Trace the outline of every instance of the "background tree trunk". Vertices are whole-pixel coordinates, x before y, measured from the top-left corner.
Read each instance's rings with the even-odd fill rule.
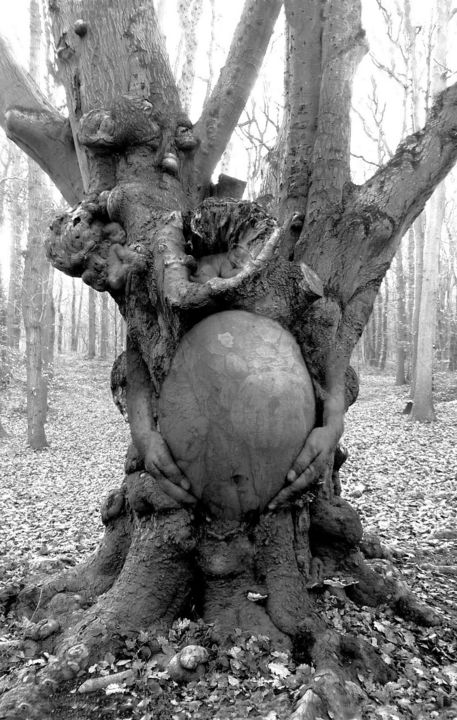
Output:
[[[424,212],[416,221],[414,225],[414,235],[415,241],[414,246],[415,252],[414,281],[414,307],[412,321],[412,367],[411,390],[411,397],[414,397],[414,390],[416,382],[418,349],[418,345],[419,323],[424,269],[425,221],[427,220]]]
[[[423,254],[423,274],[418,322],[416,368],[412,411],[409,418],[422,422],[428,422],[436,419],[433,404],[433,373],[439,279],[439,264],[441,237],[445,210],[445,187],[443,182],[437,189],[430,201],[430,209],[425,236]],[[435,95],[445,87],[445,71],[447,56],[447,35],[446,30],[450,16],[450,4],[448,0],[439,4],[436,29],[435,60],[432,71],[432,93]]]
[[[62,354],[63,350],[63,343],[64,321],[64,317],[62,307],[62,301],[63,285],[62,276],[59,279],[59,288],[57,296],[57,301],[56,306],[55,313],[57,320],[57,350],[58,354]]]
[[[88,294],[88,359],[94,359],[96,354],[96,294],[94,289],[90,286]]]
[[[54,268],[48,264],[48,277],[44,310],[43,329],[43,373],[45,377],[48,388],[52,381],[54,369],[54,357],[56,334],[56,311],[53,292],[54,288]]]
[[[46,421],[47,407],[48,380],[47,371],[49,367],[44,357],[46,322],[51,319],[51,312],[46,313],[49,279],[49,265],[46,255],[42,231],[43,213],[43,199],[46,195],[46,188],[42,174],[34,161],[29,160],[28,173],[28,218],[27,248],[25,256],[22,298],[23,315],[26,341],[27,395],[27,432],[29,445],[35,449],[40,449],[48,445],[44,426]],[[38,0],[30,0],[30,66],[34,74],[38,73],[41,30],[41,24]]]
[[[22,256],[22,235],[25,223],[25,197],[24,188],[27,180],[23,174],[20,152],[13,147],[10,151],[12,157],[11,168],[12,178],[11,182],[13,186],[12,200],[10,206],[10,221],[12,232],[10,251],[10,262],[7,312],[7,339],[9,347],[18,349],[19,345],[21,329],[21,300],[23,265]]]
[[[107,358],[108,348],[108,332],[109,328],[108,325],[109,321],[108,306],[108,295],[104,293],[101,298],[100,321],[100,358],[105,359]]]
[[[0,377],[1,379],[0,386],[6,384],[10,369],[9,364],[7,334],[7,303],[3,285],[2,269],[0,263]]]
[[[402,249],[400,248],[396,255],[395,262],[396,294],[396,374],[395,385],[406,385],[406,356],[407,334],[407,327],[406,304],[405,300],[406,296],[406,285],[403,267]]]

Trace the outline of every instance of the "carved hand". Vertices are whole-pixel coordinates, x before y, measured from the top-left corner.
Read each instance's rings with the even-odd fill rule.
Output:
[[[303,448],[297,457],[287,475],[287,485],[273,499],[269,504],[269,509],[273,510],[298,496],[311,486],[322,475],[333,456],[339,437],[333,426],[327,426],[314,428],[308,437]]]
[[[162,436],[159,432],[153,431],[150,436],[144,458],[145,469],[159,482],[162,490],[175,500],[184,504],[196,504],[196,499],[192,494],[187,491],[190,489],[190,482],[182,473],[175,463],[170,453],[169,449]]]

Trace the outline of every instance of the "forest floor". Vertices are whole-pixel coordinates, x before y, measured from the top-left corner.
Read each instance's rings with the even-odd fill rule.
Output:
[[[351,454],[341,473],[344,494],[359,510],[366,530],[375,532],[391,551],[393,568],[399,570],[415,593],[444,617],[442,627],[422,628],[400,618],[387,608],[359,608],[322,589],[319,601],[330,625],[344,632],[356,632],[378,649],[385,661],[398,671],[398,679],[381,688],[362,674],[358,678],[367,695],[362,716],[368,720],[400,720],[457,719],[457,649],[457,375],[439,374],[435,382],[436,422],[422,426],[401,413],[408,399],[408,389],[395,387],[392,376],[362,373],[360,399],[348,413],[344,441]],[[123,459],[128,440],[128,428],[110,399],[108,362],[83,360],[72,355],[58,358],[50,395],[50,409],[46,432],[50,447],[37,453],[27,448],[25,390],[21,367],[16,367],[13,384],[0,394],[1,420],[10,437],[0,443],[0,587],[20,583],[32,573],[57,570],[85,558],[95,547],[103,532],[99,511],[100,502],[110,489],[119,487],[123,476]],[[66,720],[124,719],[169,720],[236,718],[282,719],[290,713],[297,691],[298,679],[313,670],[303,665],[298,670],[290,658],[272,651],[264,640],[239,636],[227,654],[225,667],[214,668],[201,681],[177,687],[135,648],[120,663],[109,654],[91,669],[93,677],[131,668],[142,681],[132,685],[110,685],[106,690],[88,695],[75,692],[85,677],[65,687],[53,701],[51,717]],[[6,675],[16,667],[45,664],[47,658],[18,651],[0,657],[0,675]],[[24,627],[20,618],[0,616],[0,642],[20,637]],[[163,643],[173,645],[186,630],[188,622],[177,623]]]

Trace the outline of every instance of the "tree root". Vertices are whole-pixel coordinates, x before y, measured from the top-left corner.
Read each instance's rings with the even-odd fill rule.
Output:
[[[256,562],[258,575],[264,580],[268,595],[266,606],[269,615],[277,627],[292,638],[296,634],[297,626],[308,619],[310,612],[310,601],[306,586],[310,564],[309,548],[300,544],[300,523],[304,521],[300,516],[301,512],[297,511],[299,517],[293,517],[290,511],[284,510],[276,513],[263,515],[256,529],[256,543],[257,551]],[[297,543],[301,551],[297,554]],[[308,514],[306,508],[303,513]]]
[[[347,596],[359,605],[377,606],[381,604],[386,604],[402,617],[424,626],[436,626],[442,624],[442,618],[427,605],[419,601],[401,578],[401,574],[397,571],[390,561],[380,559],[373,562],[366,562],[361,553],[357,551],[345,560],[344,566],[353,576],[357,582],[346,589]]]
[[[196,546],[190,513],[183,509],[148,518],[135,519],[133,535],[129,548],[128,555],[116,580],[110,589],[98,597],[97,602],[84,612],[81,618],[57,639],[52,648],[56,658],[37,674],[28,671],[27,677],[23,677],[19,687],[14,687],[3,695],[0,705],[0,718],[46,718],[47,697],[63,682],[72,678],[102,656],[108,650],[115,653],[125,644],[126,637],[135,637],[140,630],[151,628],[165,630],[180,615],[190,591],[192,575],[192,569],[189,558]]]
[[[53,578],[37,589],[26,588],[19,599],[35,621],[50,615],[72,625],[59,636],[49,635],[42,647],[57,657],[39,672],[26,668],[19,687],[10,688],[0,702],[0,718],[45,718],[47,698],[61,683],[74,678],[108,651],[114,654],[125,647],[125,640],[135,637],[141,629],[164,634],[184,609],[191,593],[195,609],[213,627],[210,640],[225,643],[237,628],[251,634],[268,636],[276,648],[293,651],[296,660],[314,665],[313,679],[300,689],[300,699],[290,720],[315,720],[329,715],[342,720],[359,719],[357,708],[366,696],[359,685],[360,674],[382,684],[392,679],[392,671],[370,645],[348,634],[342,636],[327,627],[314,608],[312,588],[321,588],[335,573],[351,580],[340,592],[361,605],[389,604],[396,612],[423,624],[435,624],[440,619],[428,608],[417,601],[387,560],[367,562],[358,548],[361,530],[349,505],[338,498],[331,500],[320,498],[315,507],[305,497],[292,509],[265,514],[252,522],[195,519],[191,513],[170,503],[160,508],[160,494],[144,473],[133,473],[121,493],[112,493],[102,511],[107,530],[99,551],[88,562],[58,578]],[[84,611],[81,603],[71,606],[71,595],[85,580],[86,602],[97,601]]]
[[[123,490],[117,490],[110,493],[102,509],[102,516],[105,526],[105,534],[96,551],[85,561],[70,569],[26,586],[17,596],[8,598],[8,609],[13,606],[18,615],[37,621],[49,615],[58,619],[63,624],[68,624],[70,614],[75,610],[75,606],[84,607],[93,603],[98,596],[106,592],[114,583],[122,568],[130,546],[132,531],[132,517],[125,507]]]
[[[199,542],[197,560],[204,579],[204,595],[202,599],[202,616],[207,623],[214,624],[214,638],[223,644],[232,635],[235,628],[239,628],[248,632],[255,632],[269,637],[279,647],[286,649],[291,647],[290,638],[274,621],[268,608],[264,607],[269,591],[257,572],[256,555],[256,544],[250,536],[249,527],[236,521],[230,522],[216,521],[205,526],[203,535]]]
[[[300,689],[300,698],[290,720],[316,720],[323,717],[334,717],[340,720],[355,720],[359,719],[358,708],[366,695],[359,684],[359,674],[370,675],[373,681],[383,684],[394,679],[395,674],[389,666],[385,664],[371,645],[351,635],[341,635],[328,628],[317,632],[311,628],[307,631],[303,627],[301,643],[305,641],[305,650],[316,669],[311,682]]]
[[[303,694],[289,720],[318,720],[325,717],[333,717],[339,720],[358,720],[359,716],[357,710],[364,695],[361,687],[350,681],[345,681],[333,670],[328,668],[316,671],[311,685],[302,688]]]
[[[105,650],[121,645],[129,635],[134,636],[141,630],[149,627],[164,628],[172,624],[183,608],[190,592],[192,573],[190,557],[195,545],[190,513],[182,509],[150,518],[136,519],[134,531],[127,558],[115,583],[108,591],[99,597],[97,603],[85,612],[83,619],[58,641],[57,650],[60,655],[75,645],[83,644],[88,650],[88,663]]]

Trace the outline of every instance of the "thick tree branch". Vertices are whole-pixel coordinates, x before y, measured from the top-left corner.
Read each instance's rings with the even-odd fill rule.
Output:
[[[300,239],[294,256],[310,265],[323,281],[326,297],[333,300],[340,309],[340,316],[329,322],[323,336],[329,336],[342,365],[347,361],[370,315],[378,289],[404,234],[422,210],[436,187],[454,165],[457,158],[457,83],[439,95],[422,130],[408,137],[399,147],[391,160],[360,188],[348,190],[341,215],[330,218],[324,216],[314,224],[313,232]],[[327,248],[325,255],[319,251],[319,244]],[[320,241],[317,245],[312,239],[318,236]]]
[[[63,77],[67,95],[67,103],[73,134],[77,141],[80,162],[89,178],[88,191],[98,191],[114,186],[114,161],[112,156],[79,146],[79,139],[83,145],[84,139],[79,137],[80,121],[85,114],[95,113],[104,132],[104,111],[109,114],[114,106],[119,105],[120,98],[127,96],[139,102],[145,100],[145,117],[150,111],[163,117],[179,115],[181,109],[177,88],[171,70],[152,2],[132,0],[127,11],[123,0],[68,0],[64,3],[52,4],[51,11],[53,32],[60,69]],[[82,33],[78,23],[86,18],[91,18]],[[164,137],[161,154],[168,152],[167,143],[168,138]],[[108,129],[110,120],[107,116]]]
[[[282,4],[281,0],[246,0],[245,6],[233,38],[225,66],[222,69],[217,83],[196,125],[196,132],[202,143],[196,163],[196,173],[202,196],[204,195],[212,174],[229,140],[252,89],[263,60],[277,18]]]
[[[68,101],[69,108],[77,119],[88,110],[99,107],[109,107],[123,94],[146,98],[165,114],[180,105],[178,95],[153,4],[142,0],[131,0],[127,13],[124,0],[69,0],[64,3],[53,3],[51,9],[53,33],[60,67],[70,87],[74,86]],[[77,22],[81,18],[91,18],[84,33],[80,33]],[[103,57],[104,63],[98,60]]]
[[[16,62],[6,41],[0,37],[0,125],[5,131],[8,137],[30,156],[46,172],[68,202],[74,204],[79,201],[83,193],[82,181],[69,124],[46,99],[33,80]]]
[[[287,53],[285,126],[281,134],[285,139],[283,148],[281,174],[283,179],[279,217],[284,218],[291,212],[299,211],[304,212],[308,195],[312,158],[316,133],[319,108],[319,96],[322,73],[322,47],[321,42],[324,1],[303,0],[286,0],[285,5],[287,24]]]
[[[361,187],[357,203],[365,206],[375,203],[391,220],[398,235],[402,236],[422,210],[436,187],[453,167],[457,158],[457,82],[438,95],[434,105],[430,111],[425,125],[422,130],[411,135],[402,142],[391,160]],[[389,243],[391,238],[385,237],[384,242]]]
[[[310,180],[311,187],[307,209],[307,222],[312,224],[316,218],[342,202],[343,189],[350,177],[350,120],[353,77],[357,66],[366,50],[365,34],[361,26],[361,9],[359,1],[347,0],[331,0],[328,5],[322,38],[322,78],[320,88],[318,124],[313,154],[312,173]]]

